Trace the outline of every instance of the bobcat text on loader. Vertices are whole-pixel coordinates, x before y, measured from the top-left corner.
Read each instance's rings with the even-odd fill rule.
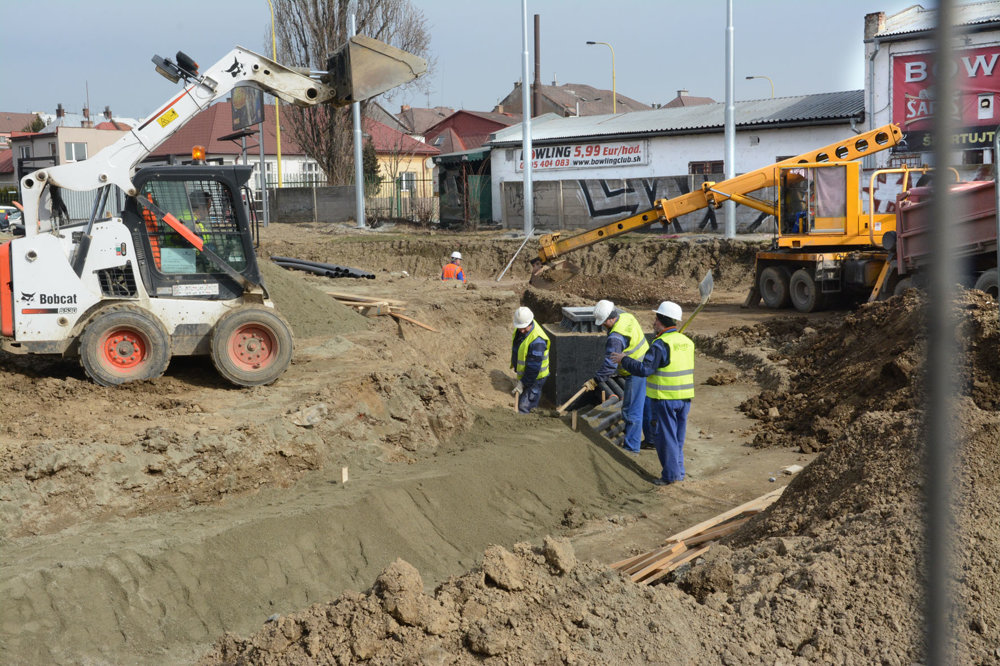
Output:
[[[202,74],[194,61],[178,51],[176,61],[154,56],[157,71],[175,83],[183,79],[184,88],[125,136],[87,160],[39,170],[21,178],[25,234],[0,245],[0,332],[4,349],[16,353],[57,354],[79,358],[89,378],[107,386],[162,376],[173,355],[210,355],[219,373],[234,385],[247,386],[265,385],[280,377],[291,361],[293,342],[291,329],[275,308],[262,281],[253,246],[253,235],[241,192],[253,169],[248,166],[162,166],[136,170],[136,165],[198,113],[239,85],[251,85],[298,106],[325,104],[342,106],[374,96],[425,73],[425,60],[370,38],[357,35],[329,59],[326,72],[318,76],[294,70],[238,46]],[[90,217],[70,214],[63,191],[95,191]],[[106,215],[107,209],[122,210],[120,217]]]

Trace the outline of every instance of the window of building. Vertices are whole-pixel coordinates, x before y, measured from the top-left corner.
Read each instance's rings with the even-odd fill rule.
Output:
[[[19,154],[20,158],[28,158],[32,157],[31,145],[21,146],[19,150]]]
[[[84,142],[68,142],[64,144],[65,148],[65,158],[67,162],[81,161],[87,159],[87,144]]]
[[[50,155],[53,156],[53,157],[57,155],[57,146],[55,142],[51,142],[49,143]]]
[[[442,135],[435,138],[433,144],[435,147],[439,147],[443,144],[444,140],[444,136]]]
[[[719,160],[717,161],[701,161],[689,162],[689,174],[696,175],[700,175],[719,174],[724,173],[724,161]]]
[[[317,162],[305,162],[303,165],[303,175],[306,182],[313,183],[320,183],[324,178]]]
[[[415,190],[416,173],[412,172],[402,172],[399,177],[400,191],[404,191],[411,192]]]

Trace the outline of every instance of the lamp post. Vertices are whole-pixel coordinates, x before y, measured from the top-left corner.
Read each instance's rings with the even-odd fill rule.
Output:
[[[614,49],[611,44],[606,42],[588,41],[585,44],[590,45],[602,44],[606,46],[611,50],[612,66],[612,81],[613,103],[613,114],[616,114],[616,96],[615,63]]]
[[[754,76],[746,76],[746,80],[759,79],[766,79],[770,83],[771,91],[771,98],[774,99],[774,85],[772,80],[768,76],[760,75],[756,75]]]
[[[277,147],[276,155],[277,161],[278,183],[278,187],[282,188],[281,150],[280,133],[279,99],[275,96],[276,141]],[[272,59],[277,61],[273,5],[271,0],[267,0],[270,11],[272,39]],[[263,134],[260,139],[263,143]]]

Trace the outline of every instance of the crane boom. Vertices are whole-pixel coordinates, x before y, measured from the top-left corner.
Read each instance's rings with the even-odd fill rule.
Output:
[[[902,131],[893,123],[860,134],[724,181],[703,183],[699,190],[668,199],[657,200],[653,208],[630,217],[562,239],[558,232],[540,237],[538,259],[543,265],[574,250],[645,227],[660,221],[670,221],[682,215],[712,206],[718,209],[727,199],[776,216],[775,204],[750,197],[749,193],[776,185],[782,168],[794,165],[852,161],[897,145],[902,138]]]

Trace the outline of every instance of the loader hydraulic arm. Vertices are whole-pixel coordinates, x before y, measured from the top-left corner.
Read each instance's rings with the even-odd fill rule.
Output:
[[[728,200],[774,215],[778,214],[773,203],[747,196],[752,192],[776,185],[782,167],[798,164],[851,161],[895,146],[902,138],[901,130],[895,125],[890,124],[844,140],[720,182],[704,182],[700,190],[669,199],[658,199],[653,208],[630,217],[562,239],[555,233],[540,237],[538,259],[544,264],[574,250],[645,227],[660,221],[667,222],[685,214],[711,206],[717,208]]]
[[[370,38],[356,35],[329,60],[327,72],[320,78],[288,67],[238,46],[201,74],[198,65],[182,53],[177,53],[177,62],[157,56],[153,59],[158,72],[174,82],[183,79],[185,87],[128,133],[87,160],[39,170],[25,176],[21,180],[26,235],[52,231],[55,206],[40,207],[46,185],[78,191],[92,191],[109,184],[116,185],[129,196],[136,196],[136,190],[131,179],[136,165],[205,108],[228,95],[237,85],[249,85],[296,105],[305,107],[321,104],[342,106],[374,96],[423,74],[428,66],[423,59]]]

